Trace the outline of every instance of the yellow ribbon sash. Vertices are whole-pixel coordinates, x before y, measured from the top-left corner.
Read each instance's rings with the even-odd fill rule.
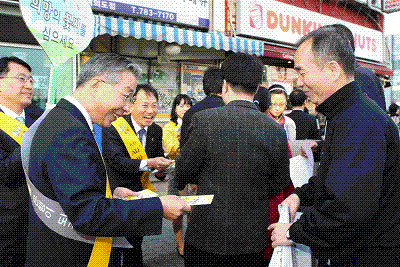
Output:
[[[91,254],[89,262],[87,266],[90,267],[108,267],[111,252],[112,242],[112,237],[96,237],[95,243]],[[107,176],[106,193],[106,198],[112,198],[111,190],[108,178]]]
[[[24,134],[28,129],[25,125],[15,119],[12,118],[2,112],[0,112],[0,129],[6,133],[8,135],[20,145],[21,145],[22,138]]]
[[[110,256],[112,244],[112,237],[97,237],[89,260],[88,267],[107,267],[109,263]],[[0,112],[0,129],[4,131],[7,134],[20,145],[24,134],[28,129],[25,125],[18,121],[10,117],[2,112]],[[106,198],[112,198],[111,189],[109,183],[107,176]]]
[[[119,134],[132,160],[133,159],[139,159],[139,160],[148,158],[146,153],[140,141],[130,125],[123,117],[120,117],[116,120],[112,124],[115,128]],[[156,192],[155,188],[154,188],[149,179],[149,172],[144,172],[140,179],[143,187],[143,189],[148,189]]]

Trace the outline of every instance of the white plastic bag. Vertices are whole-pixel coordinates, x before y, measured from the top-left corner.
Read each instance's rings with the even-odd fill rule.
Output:
[[[312,267],[311,252],[310,248],[304,245],[295,243],[295,245],[291,246],[278,246],[274,249],[272,257],[270,262],[269,267]],[[278,205],[278,210],[280,215],[279,220],[280,223],[290,223],[290,211],[288,206],[284,205]],[[296,213],[295,222],[301,215],[301,213]]]

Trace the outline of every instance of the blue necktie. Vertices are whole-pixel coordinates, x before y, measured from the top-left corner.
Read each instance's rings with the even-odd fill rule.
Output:
[[[138,131],[138,137],[140,141],[142,144],[143,146],[143,138],[146,132],[146,130],[144,129],[142,129]]]
[[[20,116],[16,117],[16,120],[20,122],[25,125],[25,121],[24,117]]]

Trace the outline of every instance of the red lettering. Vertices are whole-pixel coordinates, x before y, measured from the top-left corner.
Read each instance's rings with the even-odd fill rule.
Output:
[[[310,29],[313,24],[313,22],[311,21],[307,22],[307,20],[303,19],[303,35],[307,35],[311,30]]]
[[[357,35],[358,34],[354,33],[354,43],[356,49],[357,47]]]
[[[301,36],[301,19],[299,18],[298,17],[297,22],[295,17],[292,17],[292,22],[291,20],[292,26],[292,32],[294,35],[295,31]]]
[[[283,22],[283,16],[280,12],[279,17],[279,23],[280,27],[283,32],[287,32],[289,30],[290,26],[290,16],[288,15],[286,15],[286,24],[284,27]]]
[[[370,51],[370,44],[371,38],[370,37],[366,37],[367,43],[367,50]]]
[[[268,10],[267,13],[267,27],[270,29],[275,29],[277,27],[278,23],[278,17],[275,12]]]
[[[377,47],[376,46],[376,39],[372,39],[372,52],[375,52]]]
[[[365,46],[365,36],[362,36],[362,44],[361,43],[361,37],[359,34],[358,37],[358,41],[359,47],[363,50]]]

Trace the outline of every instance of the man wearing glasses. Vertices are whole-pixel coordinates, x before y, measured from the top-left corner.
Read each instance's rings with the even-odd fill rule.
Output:
[[[140,191],[144,189],[154,190],[149,180],[149,173],[154,170],[160,171],[155,176],[162,181],[166,175],[161,172],[173,162],[171,160],[164,158],[164,151],[162,145],[162,128],[153,122],[157,113],[157,109],[158,93],[153,87],[147,84],[137,85],[137,90],[133,97],[130,109],[130,114],[122,116],[116,121],[111,124],[114,126],[103,130],[102,145],[104,158],[111,183],[113,183],[117,186],[122,186],[134,191]],[[128,241],[133,245],[134,249],[123,249],[123,266],[143,266],[141,249],[142,237],[137,236],[135,237],[128,237]]]
[[[126,201],[118,198],[139,194],[123,187],[117,187],[109,181],[110,175],[106,170],[103,159],[93,133],[93,122],[102,127],[109,127],[123,115],[129,112],[130,101],[136,89],[136,83],[140,70],[131,60],[113,53],[96,55],[83,64],[77,80],[76,89],[72,95],[60,100],[52,110],[36,124],[28,130],[22,143],[22,151],[25,169],[29,178],[33,203],[30,207],[26,266],[42,267],[65,266],[121,267],[121,258],[114,257],[115,253],[117,237],[161,234],[162,218],[172,220],[191,209],[189,205],[175,196],[166,196]],[[37,206],[39,198],[54,205],[54,213],[49,212],[47,218]],[[126,247],[127,243],[118,243]],[[34,196],[34,191],[37,196],[37,202]]]
[[[23,169],[21,162],[20,141],[27,128],[41,115],[43,111],[35,105],[31,105],[34,81],[31,76],[31,67],[25,62],[15,57],[4,57],[0,59],[0,174],[0,266],[24,266],[26,254],[26,244],[28,224],[29,196]]]

